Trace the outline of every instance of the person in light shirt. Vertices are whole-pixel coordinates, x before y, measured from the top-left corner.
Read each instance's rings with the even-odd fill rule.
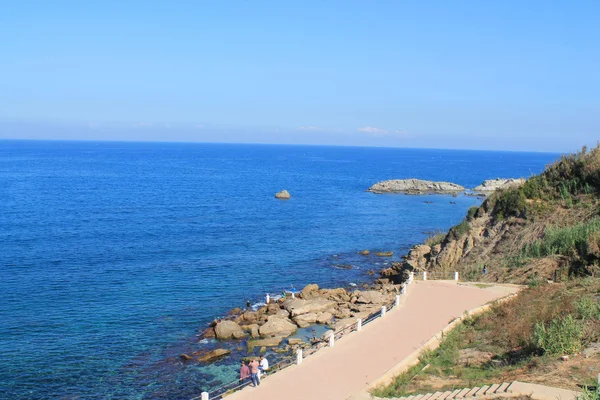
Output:
[[[260,356],[259,369],[261,373],[262,374],[266,373],[266,372],[269,368],[269,364],[267,359],[263,356]]]

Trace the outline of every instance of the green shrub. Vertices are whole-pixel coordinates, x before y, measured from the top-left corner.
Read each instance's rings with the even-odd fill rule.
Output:
[[[583,393],[577,397],[577,400],[600,400],[600,385],[595,386],[595,390],[591,389],[590,389],[586,386],[584,389]]]
[[[447,234],[445,233],[440,231],[435,233],[431,235],[426,239],[425,240],[425,244],[431,247],[442,243],[444,240]]]
[[[572,226],[560,228],[561,227],[547,228],[543,238],[535,241],[524,246],[522,253],[523,257],[538,258],[556,255],[572,256],[577,255],[586,258],[593,249],[590,248],[590,239],[595,233],[600,231],[600,218],[595,218],[590,221],[577,224]]]
[[[479,207],[475,206],[473,206],[468,209],[466,219],[468,221],[472,221],[475,217],[479,209]]]
[[[589,296],[584,296],[577,300],[576,305],[578,311],[581,316],[584,320],[600,320],[600,302],[593,297]]]
[[[470,226],[466,219],[461,222],[461,223],[455,226],[450,229],[448,234],[451,239],[456,240],[457,240],[465,234],[470,230]]]
[[[536,323],[533,334],[533,343],[535,347],[544,351],[545,354],[554,355],[559,355],[574,354],[580,352],[582,347],[583,328],[581,323],[574,319],[570,314],[565,317],[553,319],[547,326],[543,323]]]
[[[510,217],[525,217],[526,215],[527,206],[526,197],[521,188],[510,188],[500,193],[497,198],[493,208],[492,215],[498,220]]]

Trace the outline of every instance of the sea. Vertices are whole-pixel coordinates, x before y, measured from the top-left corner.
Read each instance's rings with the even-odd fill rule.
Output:
[[[214,340],[199,340],[199,333],[215,318],[225,315],[231,308],[263,302],[266,293],[273,295],[314,283],[322,287],[358,287],[373,280],[368,271],[385,268],[431,234],[459,223],[469,207],[480,204],[482,199],[475,196],[374,194],[365,190],[380,180],[410,178],[455,182],[471,189],[486,179],[501,177],[527,177],[540,172],[560,155],[539,153],[387,148],[230,144],[64,141],[4,141],[0,141],[0,399],[188,399],[236,378],[238,362],[245,352],[244,342],[218,343]],[[178,355],[222,346],[232,348],[233,354],[213,364],[183,363]],[[393,251],[393,257],[361,256],[358,250]],[[273,194],[286,188],[291,194],[291,200],[277,200]]]

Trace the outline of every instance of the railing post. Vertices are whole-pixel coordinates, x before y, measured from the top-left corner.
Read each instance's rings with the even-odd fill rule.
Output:
[[[414,271],[411,271],[409,275],[409,278],[408,283],[411,284],[413,282],[414,278]]]
[[[334,331],[330,331],[332,332],[330,336],[329,337],[329,347],[334,347],[335,343],[335,333]]]
[[[267,293],[265,297],[266,301],[266,304],[269,304],[270,302],[270,295]]]
[[[201,395],[201,400],[209,400],[209,393],[205,392],[202,392]]]
[[[423,271],[422,275],[423,277],[423,281],[426,281],[427,279],[427,271]]]
[[[405,294],[406,290],[406,286],[404,283],[401,287],[401,291],[400,292],[402,295]]]
[[[357,325],[356,330],[359,331],[362,329],[362,320],[363,319],[359,318],[356,323],[357,323]]]
[[[295,294],[293,291],[291,294],[292,299],[293,298],[295,298]]]
[[[457,281],[459,280],[459,274],[458,272],[454,272],[454,280]]]
[[[381,309],[381,317],[385,317],[386,313],[386,306],[382,306]]]
[[[296,364],[299,365],[302,363],[303,359],[303,352],[301,348],[298,348],[296,352],[296,356],[297,356],[296,360]]]
[[[400,300],[400,295],[396,295],[395,297],[394,306],[395,307],[399,306]]]

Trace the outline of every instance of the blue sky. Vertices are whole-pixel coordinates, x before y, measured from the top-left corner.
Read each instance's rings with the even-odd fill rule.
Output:
[[[599,1],[246,1],[37,1],[4,2],[0,16],[0,138],[139,140],[322,144],[554,151],[570,151],[600,139],[600,30],[597,26],[600,9]]]

